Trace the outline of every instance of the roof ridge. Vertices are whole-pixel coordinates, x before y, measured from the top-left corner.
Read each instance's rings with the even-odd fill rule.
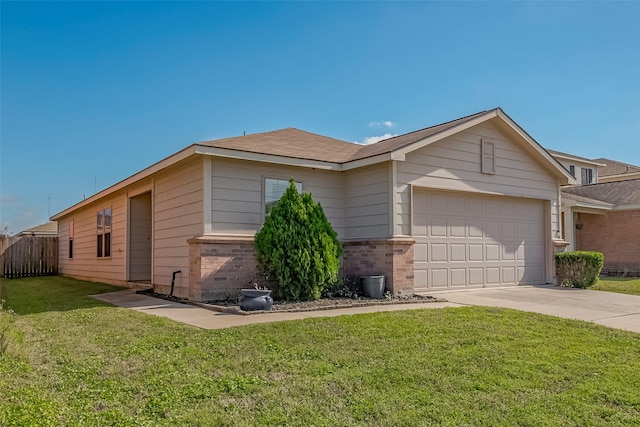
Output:
[[[472,117],[492,111],[496,110],[500,107],[490,110],[485,110],[471,114],[451,120],[433,125],[420,129],[408,132],[398,135],[379,141],[374,144],[369,145],[374,145],[384,141],[388,141],[397,138],[415,133],[424,131],[434,127],[443,126],[455,122],[459,121],[463,121]],[[366,146],[368,145],[363,145]]]

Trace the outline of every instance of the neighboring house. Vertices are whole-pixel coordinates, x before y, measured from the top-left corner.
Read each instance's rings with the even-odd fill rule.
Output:
[[[570,186],[562,189],[562,196],[563,204],[573,212],[569,225],[573,231],[573,249],[578,250],[586,250],[603,252],[605,261],[603,273],[616,274],[640,275],[640,179],[635,179],[582,186]]]
[[[608,182],[635,179],[640,178],[640,166],[637,166],[608,159],[604,158],[600,158],[593,161],[605,164],[605,166],[599,168],[598,172],[600,177],[599,182]]]
[[[76,277],[120,284],[136,281],[152,283],[157,291],[167,293],[176,271],[175,295],[199,301],[218,298],[250,284],[257,271],[252,239],[263,224],[267,206],[282,194],[290,177],[320,202],[344,246],[342,265],[344,275],[385,274],[389,291],[400,294],[437,289],[552,283],[554,279],[554,239],[560,239],[560,186],[574,182],[569,172],[503,111],[497,108],[364,146],[290,128],[275,131],[197,143],[51,217],[60,223],[60,273]]]
[[[599,170],[606,164],[578,156],[549,149],[547,150],[575,179],[575,185],[587,185],[599,182]],[[573,223],[574,214],[584,208],[580,204],[568,203],[562,198],[560,219],[561,225],[561,238],[565,241],[566,249],[571,250],[575,250],[575,238],[573,230]]]
[[[597,160],[593,160],[549,149],[548,152],[565,167],[576,180],[576,184],[581,185],[585,185],[597,183],[599,182],[599,173],[601,169],[606,166],[604,163]]]
[[[49,236],[54,237],[58,235],[58,222],[52,221],[22,231],[16,234],[15,237],[34,236]]]

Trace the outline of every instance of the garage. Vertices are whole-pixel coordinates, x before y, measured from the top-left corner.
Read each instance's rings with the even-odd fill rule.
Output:
[[[468,193],[422,190],[413,189],[412,234],[415,240],[414,251],[414,285],[416,291],[443,288],[466,288],[545,283],[544,222],[544,201],[535,199],[478,195]]]

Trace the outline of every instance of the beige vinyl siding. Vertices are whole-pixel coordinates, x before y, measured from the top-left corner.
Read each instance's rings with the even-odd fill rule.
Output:
[[[315,201],[320,202],[328,219],[340,238],[344,235],[344,206],[343,175],[339,172],[276,165],[265,163],[217,158],[212,158],[211,177],[211,203],[212,233],[217,234],[242,235],[254,235],[262,226],[264,218],[264,209],[263,182],[264,178],[271,178],[287,180],[292,177],[297,181],[303,183],[303,191],[312,194]]]
[[[389,200],[389,163],[383,163],[345,172],[346,239],[365,238],[381,238],[390,237],[389,221],[390,217]]]
[[[154,259],[152,280],[154,284],[166,286],[161,291],[168,291],[173,271],[182,270],[176,278],[175,296],[188,297],[189,275],[189,248],[187,239],[203,234],[203,194],[202,157],[195,157],[179,163],[156,175],[154,180],[153,199],[154,210],[153,219],[153,234],[154,242],[153,253]]]
[[[524,151],[509,140],[490,123],[484,123],[408,154],[404,162],[397,162],[396,227],[395,233],[399,235],[411,235],[411,186],[427,188],[511,196],[547,200],[551,201],[551,210],[552,230],[559,230],[557,206],[557,200],[559,188],[557,180],[538,164]],[[495,174],[481,174],[481,141],[482,137],[495,144]]]
[[[98,201],[78,211],[61,221],[60,225],[64,230],[64,238],[59,238],[60,258],[60,264],[59,269],[61,274],[88,280],[100,281],[110,283],[120,283],[126,280],[125,274],[126,252],[126,197],[123,190],[109,197]],[[97,225],[96,221],[97,212],[108,207],[112,207],[111,257],[97,258]],[[74,240],[73,259],[68,259],[68,229],[70,220],[74,220]]]

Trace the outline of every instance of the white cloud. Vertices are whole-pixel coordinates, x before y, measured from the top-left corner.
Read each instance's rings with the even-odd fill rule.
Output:
[[[363,145],[367,145],[376,143],[380,141],[384,140],[397,136],[397,134],[395,134],[385,133],[385,134],[378,136],[365,137],[363,141],[358,143]]]
[[[388,128],[392,128],[393,127],[397,124],[393,122],[388,120],[386,121],[374,121],[369,123],[369,127],[376,127],[383,126]]]

